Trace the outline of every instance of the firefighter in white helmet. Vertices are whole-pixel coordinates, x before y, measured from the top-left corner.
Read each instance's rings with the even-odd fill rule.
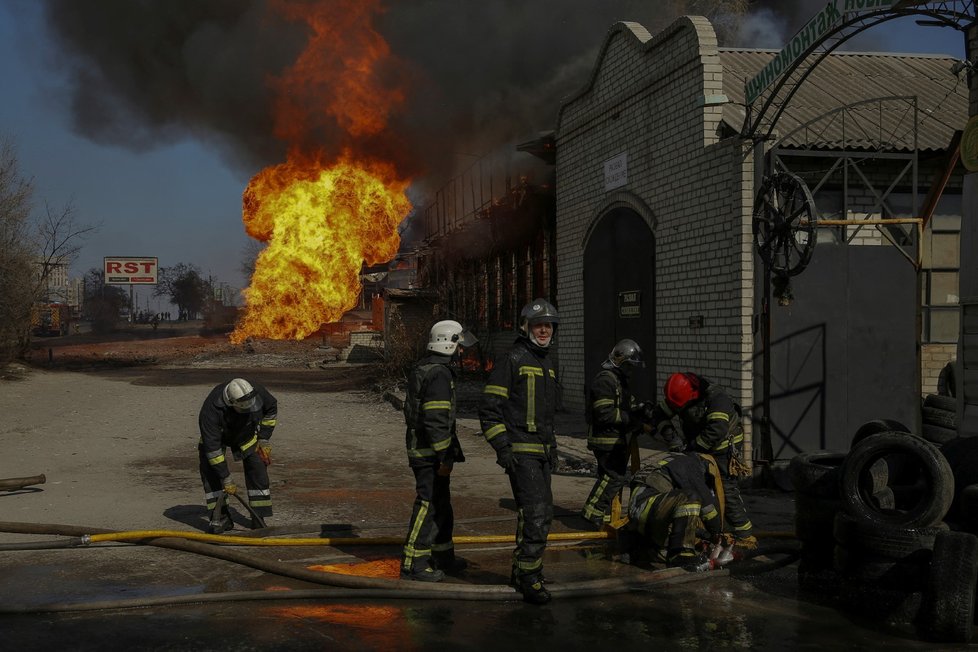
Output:
[[[467,562],[455,555],[453,543],[454,518],[450,492],[450,475],[455,463],[465,461],[456,432],[455,362],[459,359],[459,347],[472,347],[477,340],[456,321],[444,320],[436,323],[430,330],[426,356],[417,363],[410,374],[404,406],[407,458],[416,480],[416,494],[402,555],[401,577],[405,579],[434,582],[465,569]]]
[[[242,461],[249,505],[263,520],[273,514],[267,466],[272,462],[270,438],[277,422],[277,401],[267,389],[244,378],[235,378],[215,386],[204,401],[199,414],[200,441],[198,445],[200,473],[204,487],[206,504],[211,516],[208,532],[218,534],[233,528],[233,522],[225,500],[221,515],[213,513],[222,493],[234,494],[239,490],[231,477],[225,450],[230,449],[234,459]]]

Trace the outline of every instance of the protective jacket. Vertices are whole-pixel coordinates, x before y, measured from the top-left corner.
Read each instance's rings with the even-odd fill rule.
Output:
[[[456,432],[456,410],[455,373],[451,366],[451,356],[433,353],[425,357],[414,367],[408,385],[404,407],[407,455],[412,466],[429,464],[463,462],[464,456]]]
[[[652,457],[649,464],[643,467],[633,480],[632,485],[634,491],[643,486],[647,486],[656,494],[665,494],[674,489],[678,489],[698,507],[698,514],[707,530],[714,536],[722,531],[722,521],[718,509],[715,489],[708,484],[703,462],[694,454],[663,452]],[[715,485],[719,478],[711,478],[710,482]]]
[[[264,387],[252,382],[259,402],[258,408],[255,412],[240,413],[224,401],[223,392],[226,383],[221,383],[213,388],[203,403],[199,414],[200,448],[210,466],[222,480],[230,475],[225,456],[225,448],[230,447],[236,458],[246,458],[256,451],[259,439],[269,440],[277,423],[277,400]]]
[[[639,406],[629,390],[626,376],[619,369],[604,369],[595,376],[589,391],[589,401],[587,413],[588,429],[588,448],[592,450],[610,451],[617,446],[627,446],[629,434],[641,423],[636,417]]]
[[[737,456],[742,448],[744,437],[739,408],[725,391],[705,378],[699,376],[701,396],[694,404],[676,414],[662,401],[656,406],[654,419],[657,425],[657,433],[668,443],[681,441],[671,421],[673,417],[679,416],[687,449],[714,455],[724,455]]]
[[[558,378],[545,349],[534,344],[522,334],[508,353],[498,359],[485,387],[479,414],[484,436],[496,452],[511,445],[513,454],[548,458],[556,448],[555,428],[553,419],[558,395]]]

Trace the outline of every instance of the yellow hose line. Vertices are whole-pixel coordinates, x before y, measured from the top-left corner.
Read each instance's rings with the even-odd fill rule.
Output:
[[[202,533],[167,530],[144,530],[102,534],[84,535],[83,543],[117,542],[166,537],[249,546],[333,546],[356,545],[404,545],[404,537],[321,538],[296,538],[270,537],[262,538],[227,535],[214,535]],[[605,530],[595,532],[565,533],[551,533],[548,537],[548,541],[571,541],[614,538],[613,534]],[[515,543],[515,535],[481,535],[479,536],[457,536],[452,539],[455,544],[501,543]]]
[[[361,545],[403,545],[404,537],[291,538],[277,537],[266,537],[262,538],[227,535],[216,535],[194,532],[167,530],[143,530],[101,534],[86,535],[82,537],[84,543],[119,542],[166,537],[186,539],[214,543],[221,543],[248,546],[338,546]],[[548,534],[548,541],[575,541],[612,539],[616,537],[614,531],[602,530],[601,531],[554,533]],[[496,543],[515,543],[515,535],[477,535],[475,536],[455,536],[452,541],[457,545]],[[795,538],[794,532],[758,531],[755,535],[760,538]]]

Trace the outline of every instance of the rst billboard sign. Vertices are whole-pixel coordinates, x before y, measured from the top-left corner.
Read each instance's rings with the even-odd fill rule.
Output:
[[[156,284],[158,280],[158,257],[105,257],[103,270],[105,284],[121,284],[125,285],[146,284]]]

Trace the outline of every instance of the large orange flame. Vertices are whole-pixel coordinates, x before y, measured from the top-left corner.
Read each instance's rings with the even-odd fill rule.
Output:
[[[309,44],[293,66],[273,83],[279,97],[275,107],[275,135],[288,143],[288,161],[265,169],[252,178],[243,196],[243,218],[249,235],[268,244],[257,259],[250,286],[244,292],[247,307],[230,340],[238,343],[249,337],[299,340],[317,331],[325,323],[336,322],[355,305],[361,289],[360,272],[363,262],[372,265],[392,259],[400,244],[397,227],[412,207],[404,194],[410,181],[400,178],[392,163],[357,152],[363,140],[383,138],[391,112],[404,100],[404,94],[383,75],[390,52],[385,40],[372,28],[372,19],[380,10],[379,0],[316,1],[276,0],[272,4],[289,19],[304,21],[310,29]],[[328,151],[318,141],[325,140],[337,151]]]

